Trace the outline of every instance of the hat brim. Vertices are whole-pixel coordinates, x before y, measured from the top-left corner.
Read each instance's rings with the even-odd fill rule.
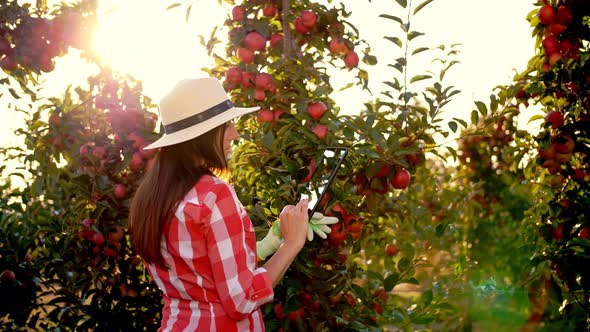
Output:
[[[169,134],[165,134],[153,143],[143,148],[145,150],[154,149],[184,142],[193,139],[233,119],[260,109],[260,106],[246,108],[234,107],[208,120],[182,130]]]

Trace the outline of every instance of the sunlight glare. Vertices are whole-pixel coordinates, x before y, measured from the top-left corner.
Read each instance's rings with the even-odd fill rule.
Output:
[[[96,46],[99,56],[116,71],[129,74],[144,83],[144,92],[157,100],[176,81],[183,78],[205,76],[200,68],[211,67],[210,60],[199,43],[198,35],[208,36],[213,25],[212,18],[219,22],[219,16],[213,15],[207,20],[197,20],[201,25],[194,27],[189,27],[191,21],[195,21],[193,14],[188,24],[184,19],[184,11],[180,9],[165,10],[167,3],[161,1],[145,0],[137,0],[121,1],[112,0],[100,2],[98,24],[96,35]]]

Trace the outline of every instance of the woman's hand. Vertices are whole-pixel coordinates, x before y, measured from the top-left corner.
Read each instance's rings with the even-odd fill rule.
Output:
[[[307,238],[308,227],[308,200],[305,199],[298,202],[296,206],[288,205],[284,207],[279,217],[280,219],[279,229],[284,239],[284,245],[292,246],[300,250],[304,245]]]

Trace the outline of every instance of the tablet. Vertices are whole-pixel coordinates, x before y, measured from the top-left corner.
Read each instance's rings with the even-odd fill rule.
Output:
[[[309,198],[308,212],[310,218],[317,210],[330,185],[333,181],[345,158],[348,152],[348,148],[344,147],[330,147],[324,148],[323,152],[317,160],[316,158],[316,167],[309,181],[306,186],[305,191],[301,196],[301,198]]]

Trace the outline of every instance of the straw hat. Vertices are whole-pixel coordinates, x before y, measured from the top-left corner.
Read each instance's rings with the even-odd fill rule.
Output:
[[[160,115],[165,134],[155,142],[145,147],[144,149],[152,149],[184,142],[197,137],[214,128],[242,115],[258,110],[261,107],[252,107],[246,108],[234,107],[220,81],[215,78],[182,79],[160,102]]]

